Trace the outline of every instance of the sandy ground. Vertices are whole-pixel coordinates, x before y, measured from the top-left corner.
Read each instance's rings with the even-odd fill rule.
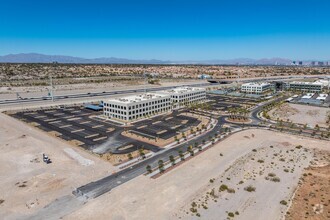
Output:
[[[296,192],[291,206],[286,215],[286,219],[291,220],[310,219],[317,220],[330,219],[330,151],[318,151],[314,153],[314,157],[312,165],[308,168],[304,170],[304,173],[299,183],[299,186]]]
[[[0,113],[0,200],[4,200],[0,206],[0,219],[17,219],[19,216],[33,213],[59,197],[70,194],[74,188],[78,187],[91,181],[107,175],[115,169],[115,168],[108,163],[78,148],[73,148],[65,142],[49,136],[45,133],[29,126],[4,114]],[[52,159],[53,163],[47,165],[42,160],[42,153],[46,153]]]
[[[120,186],[109,193],[89,202],[82,208],[65,217],[65,219],[113,219],[117,220],[130,219],[176,219],[183,218],[192,219],[190,208],[193,201],[200,199],[214,188],[218,189],[221,181],[226,181],[226,184],[237,191],[233,194],[225,193],[217,202],[208,200],[208,210],[200,209],[201,219],[226,219],[228,215],[227,211],[232,212],[238,211],[239,215],[235,216],[235,219],[280,219],[284,214],[287,207],[278,203],[283,199],[289,200],[297,184],[304,167],[308,166],[309,161],[312,157],[312,152],[303,148],[312,148],[328,149],[329,142],[303,138],[262,130],[248,130],[234,135],[219,143],[215,146],[183,164],[179,167],[167,173],[156,179],[141,176]],[[280,182],[274,182],[264,179],[271,170],[280,178]],[[256,192],[247,192],[242,189],[252,183],[256,188]],[[300,149],[296,149],[295,146],[300,144],[304,146]],[[241,186],[237,185],[239,180],[245,181]],[[219,208],[219,203],[224,204],[224,208]],[[211,178],[214,183],[209,183]],[[257,161],[263,159],[263,163]],[[285,161],[281,161],[282,156]],[[288,172],[283,170],[288,168]]]
[[[273,119],[278,119],[276,118],[283,119],[281,120],[285,121],[288,119],[293,122],[295,123],[306,124],[314,128],[317,123],[320,126],[326,127],[330,126],[326,124],[326,117],[327,113],[330,109],[328,108],[312,106],[295,104],[291,104],[285,103],[278,108],[271,110],[269,114]]]

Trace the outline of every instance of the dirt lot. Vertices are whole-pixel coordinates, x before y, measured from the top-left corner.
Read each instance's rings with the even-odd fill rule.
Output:
[[[295,123],[306,124],[314,128],[317,123],[319,126],[328,127],[329,125],[330,124],[326,124],[326,117],[327,113],[330,109],[328,108],[312,106],[287,103],[285,103],[279,107],[270,111],[269,115],[275,120],[278,118],[287,121],[287,119]]]
[[[8,116],[0,113],[0,202],[0,213],[1,219],[17,219],[19,216],[33,213],[61,196],[71,194],[73,189],[94,180],[106,175],[115,170],[110,164],[78,148],[74,148],[65,142],[50,136],[43,132],[31,127],[26,124]],[[53,162],[47,165],[42,160],[42,153],[47,153]]]
[[[329,142],[300,138],[279,133],[261,130],[249,130],[234,135],[168,173],[156,179],[141,176],[120,186],[109,193],[89,202],[81,209],[65,217],[65,219],[113,219],[117,220],[128,219],[189,219],[194,218],[199,219],[190,209],[193,202],[203,202],[208,194],[207,209],[200,207],[197,212],[201,214],[201,219],[226,219],[229,213],[238,211],[239,215],[235,215],[235,219],[280,219],[286,212],[288,206],[280,204],[281,200],[289,201],[294,192],[304,168],[308,166],[313,156],[312,148],[327,149]],[[222,192],[218,199],[211,199],[211,192],[214,187],[217,191],[221,184],[225,184],[234,189],[237,193]],[[249,185],[256,187],[256,192],[248,192],[243,189]],[[273,172],[280,182],[273,181],[269,174]],[[304,145],[301,149],[296,148],[297,145]],[[239,184],[241,179],[244,183]],[[223,205],[219,209],[219,204]]]
[[[326,219],[330,219],[330,156],[330,152],[321,151],[317,151],[314,155],[314,159],[312,164],[310,168],[305,169],[304,173],[300,181],[299,186],[296,192],[291,206],[286,215],[286,219],[290,220],[311,219],[319,220]]]

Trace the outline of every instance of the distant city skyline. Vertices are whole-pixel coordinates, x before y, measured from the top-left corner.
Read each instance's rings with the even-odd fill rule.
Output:
[[[131,0],[113,1],[68,1],[60,0],[53,2],[34,0],[30,1],[15,0],[2,2],[0,9],[0,55],[23,53],[39,53],[53,55],[63,55],[87,58],[106,57],[113,57],[131,59],[153,59],[178,61],[183,60],[202,60],[248,58],[257,59],[278,57],[296,60],[330,60],[330,17],[328,13],[330,2],[326,0],[317,0],[313,1],[303,0],[293,0],[289,1],[279,0],[253,0],[249,1],[239,0],[226,1],[206,0],[202,1],[190,0],[181,0],[153,1],[147,0],[135,1]]]

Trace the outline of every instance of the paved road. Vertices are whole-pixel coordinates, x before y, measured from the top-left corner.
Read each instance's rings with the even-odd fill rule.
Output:
[[[189,141],[173,148],[160,151],[158,154],[139,163],[120,171],[117,173],[87,184],[76,189],[73,193],[78,196],[84,196],[88,198],[95,198],[132,179],[145,173],[146,171],[146,166],[149,165],[153,168],[158,167],[158,161],[161,160],[165,161],[169,160],[169,155],[177,156],[179,155],[178,151],[182,150],[184,153],[187,149],[187,147],[191,145],[194,146],[195,142],[201,143],[203,140],[207,140],[211,135],[213,138],[216,133],[220,134],[220,130],[223,124],[232,124],[225,120],[226,116],[221,116],[216,119],[218,120],[216,126],[212,130]],[[258,126],[261,121],[257,116],[258,112],[262,109],[262,107],[269,103],[265,103],[252,110],[251,117],[253,121],[249,126]],[[237,123],[232,123],[233,127],[240,127],[241,125]]]
[[[206,86],[211,84],[209,83],[202,83],[198,84],[191,84],[176,86],[171,86],[154,88],[140,89],[122,90],[106,92],[94,93],[85,93],[68,95],[64,95],[54,96],[54,99],[57,100],[73,99],[93,97],[107,96],[123,94],[136,93],[144,92],[145,91],[149,92],[162,90],[185,86],[193,86],[191,87]],[[48,100],[51,101],[51,97],[30,97],[32,98],[20,99],[0,100],[0,105],[15,104],[26,103],[30,103],[44,101]]]
[[[73,193],[76,195],[82,195],[88,198],[93,198],[97,197],[126,182],[132,179],[145,173],[146,171],[146,166],[149,165],[153,168],[158,167],[158,161],[161,160],[165,161],[169,160],[170,155],[176,156],[180,155],[178,153],[179,150],[186,151],[188,146],[193,145],[194,147],[195,142],[201,143],[204,139],[207,140],[210,136],[214,136],[217,132],[218,134],[224,119],[220,118],[219,119],[216,125],[212,130],[182,144],[170,149],[165,149],[154,156],[139,163],[118,172],[118,173],[111,175],[99,180],[80,187]]]

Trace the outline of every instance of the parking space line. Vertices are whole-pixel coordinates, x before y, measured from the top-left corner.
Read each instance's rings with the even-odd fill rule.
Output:
[[[26,112],[28,113],[24,113],[24,115],[34,115],[38,113],[36,112]]]
[[[43,120],[46,122],[51,122],[59,119],[56,118],[54,119],[49,119]]]
[[[81,119],[80,117],[75,117],[77,118],[71,118],[67,120],[69,121],[73,121]]]
[[[107,138],[107,136],[104,136],[99,138],[93,139],[94,143],[96,141],[102,140]]]
[[[97,125],[95,126],[91,127],[93,128],[97,128],[105,126],[103,125]]]
[[[70,132],[73,133],[84,131],[86,129],[80,129],[76,130]]]
[[[37,118],[38,119],[48,117],[44,115],[40,115],[33,118]]]
[[[70,127],[73,125],[62,125],[64,126],[60,126],[59,128],[63,128]]]
[[[43,112],[47,113],[51,113],[56,111],[54,110],[50,110],[46,111]]]
[[[55,121],[49,122],[49,124],[52,124],[61,122],[62,121],[59,120]]]
[[[84,122],[78,123],[80,124],[84,124],[92,122],[90,121],[86,121]]]
[[[99,135],[97,132],[96,134],[92,134],[92,135],[85,136],[85,138],[89,138],[94,137]]]
[[[71,111],[71,113],[77,113],[81,112],[81,110],[77,110],[75,111]]]
[[[68,116],[64,117],[64,119],[68,119],[76,117],[74,116]]]

